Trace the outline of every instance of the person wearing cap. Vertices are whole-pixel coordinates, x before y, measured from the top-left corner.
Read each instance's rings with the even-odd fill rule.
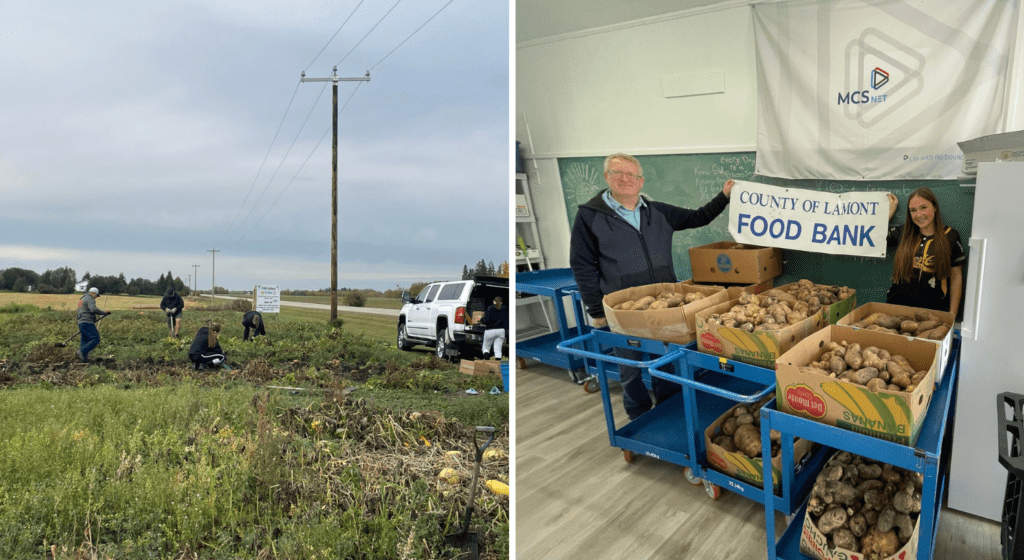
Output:
[[[226,357],[218,342],[218,337],[221,327],[219,323],[212,323],[209,327],[205,326],[199,328],[189,349],[189,359],[193,363],[195,371],[207,367],[218,367],[225,362]]]
[[[243,341],[247,341],[250,340],[250,330],[252,330],[252,339],[254,340],[256,336],[266,335],[264,324],[261,314],[257,311],[247,311],[244,316],[242,323],[244,330]]]
[[[503,306],[503,300],[499,295],[493,299],[493,305],[489,306],[480,322],[484,325],[485,329],[482,347],[483,357],[485,360],[489,358],[493,346],[493,357],[500,361],[502,357],[502,347],[507,336],[508,323],[509,317],[508,308]]]
[[[183,313],[184,303],[180,295],[175,293],[173,286],[168,286],[167,290],[160,303],[160,307],[168,316],[169,336],[177,338],[179,335],[179,331]]]
[[[98,309],[95,298],[100,294],[98,288],[93,287],[80,298],[78,305],[77,320],[80,333],[80,346],[77,355],[81,363],[88,363],[88,354],[100,343],[100,336],[96,324],[99,319],[111,313]]]

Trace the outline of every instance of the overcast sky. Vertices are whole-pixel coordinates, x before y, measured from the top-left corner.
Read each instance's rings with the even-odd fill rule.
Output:
[[[340,77],[360,77],[370,70],[371,81],[339,83],[339,287],[391,288],[416,281],[455,278],[482,258],[497,265],[509,256],[509,3],[474,0],[216,0],[163,2],[40,0],[0,3],[0,268],[21,267],[39,272],[68,265],[82,277],[83,273],[155,279],[169,270],[184,281],[197,270],[199,288],[209,290],[214,264],[217,286],[248,290],[257,284],[279,284],[284,290],[330,287],[331,193],[331,84],[300,82],[300,76],[329,77],[335,64]]]

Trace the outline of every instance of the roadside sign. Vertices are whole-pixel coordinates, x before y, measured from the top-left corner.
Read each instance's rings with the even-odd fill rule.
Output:
[[[255,310],[261,313],[280,313],[280,289],[279,285],[257,285],[254,290]]]

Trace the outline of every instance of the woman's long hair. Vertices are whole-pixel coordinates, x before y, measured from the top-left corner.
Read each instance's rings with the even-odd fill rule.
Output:
[[[221,327],[219,323],[212,323],[208,330],[208,348],[214,348],[217,346],[218,342],[217,338]]]
[[[925,186],[912,192],[908,198],[906,216],[901,238],[894,258],[893,281],[897,283],[904,283],[913,281],[914,273],[914,258],[923,237],[919,227],[915,225],[911,217],[909,200],[917,197],[927,200],[934,208],[934,233],[930,254],[934,256],[934,261],[929,265],[937,279],[944,280],[950,277],[951,268],[950,263],[951,248],[950,243],[945,234],[946,227],[943,222],[937,199],[933,192]]]

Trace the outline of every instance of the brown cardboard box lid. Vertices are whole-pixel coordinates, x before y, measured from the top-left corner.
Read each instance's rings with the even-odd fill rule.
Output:
[[[487,360],[478,360],[474,362],[474,375],[480,375],[492,373],[500,373],[500,362]]]

